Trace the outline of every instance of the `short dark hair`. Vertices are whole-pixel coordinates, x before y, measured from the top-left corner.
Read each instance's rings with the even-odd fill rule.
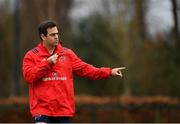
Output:
[[[47,30],[48,28],[52,28],[57,26],[56,22],[52,20],[48,20],[41,22],[38,28],[39,36],[42,41],[41,34],[45,34],[43,35],[47,36]]]

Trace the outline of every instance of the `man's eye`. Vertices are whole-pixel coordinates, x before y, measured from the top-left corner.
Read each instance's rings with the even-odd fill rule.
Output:
[[[59,34],[50,34],[50,36],[54,36]]]

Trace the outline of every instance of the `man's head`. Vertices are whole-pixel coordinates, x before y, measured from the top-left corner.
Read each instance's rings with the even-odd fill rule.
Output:
[[[55,22],[51,20],[46,20],[48,21],[43,21],[39,26],[38,28],[39,34],[41,40],[48,45],[57,45],[57,44],[59,40],[58,35],[58,31],[57,26]]]
[[[56,22],[55,22],[52,20],[45,20],[47,21],[43,21],[42,24],[41,22],[38,28],[39,34],[40,39],[43,40],[42,37],[42,35],[47,36],[48,30],[47,32],[48,28],[50,28],[57,27]]]

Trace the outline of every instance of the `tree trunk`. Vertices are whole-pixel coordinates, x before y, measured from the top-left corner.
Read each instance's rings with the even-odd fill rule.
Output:
[[[55,15],[56,11],[55,13],[56,8],[55,10],[56,4],[57,1],[55,0],[49,0],[48,2],[48,6],[47,10],[48,8],[47,12],[48,10],[47,14],[48,12],[48,17],[52,19],[55,19]]]
[[[174,22],[174,27],[173,31],[175,35],[175,42],[177,53],[179,50],[180,46],[180,42],[179,37],[180,39],[179,35],[179,31],[178,26],[179,28],[178,17],[177,9],[178,11],[177,2],[176,0],[171,0],[173,10],[172,8],[172,10]]]
[[[136,0],[135,5],[136,16],[137,26],[138,29],[136,30],[139,32],[139,36],[142,42],[143,41],[146,39],[146,22],[145,18],[146,10],[146,0]]]

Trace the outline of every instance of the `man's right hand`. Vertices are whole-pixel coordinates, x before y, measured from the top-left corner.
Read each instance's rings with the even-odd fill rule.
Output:
[[[58,56],[59,55],[55,54],[51,56],[46,60],[51,64],[51,65],[56,63]]]
[[[122,73],[122,69],[123,70],[127,67],[120,67],[118,68],[113,68],[112,71],[112,75],[123,77]]]

